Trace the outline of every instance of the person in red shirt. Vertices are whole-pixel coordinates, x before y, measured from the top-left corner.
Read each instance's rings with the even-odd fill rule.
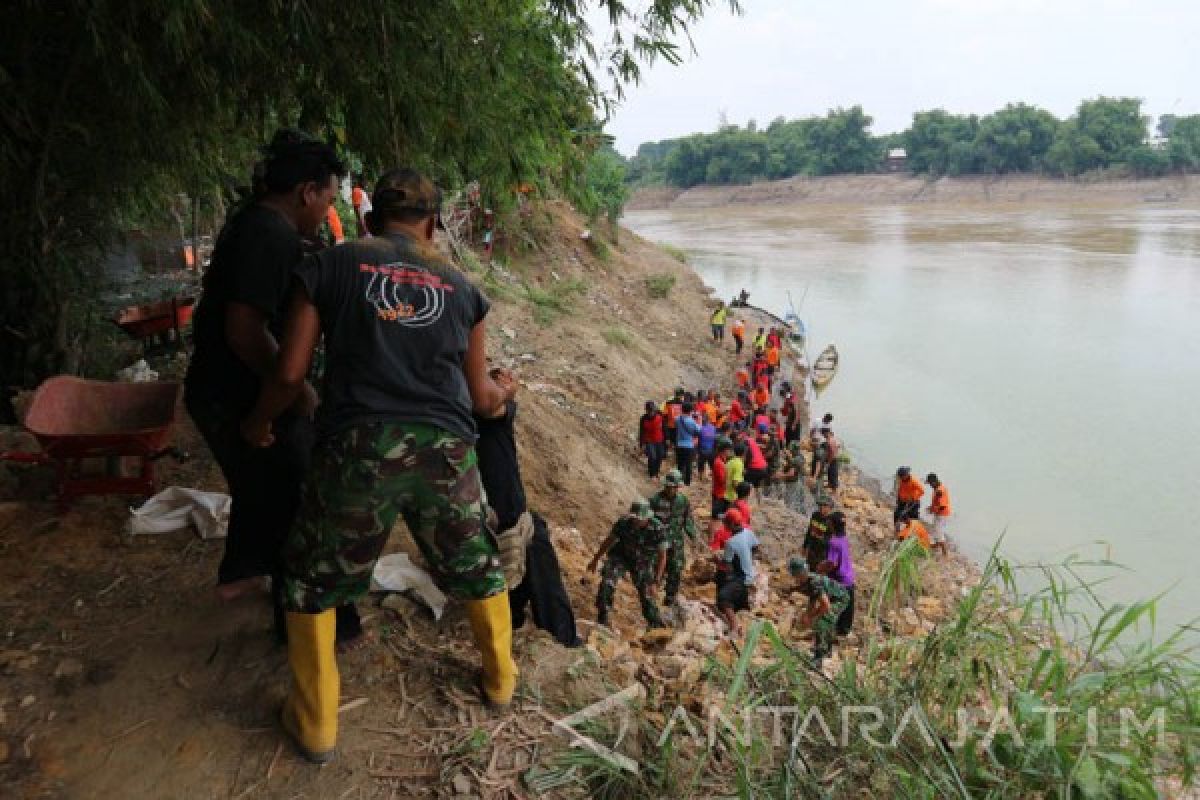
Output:
[[[746,412],[740,400],[745,396],[740,394],[739,398],[735,399],[731,402],[729,413],[729,421],[734,428],[738,428],[743,423],[747,416]]]
[[[741,528],[744,524],[740,512],[730,509],[722,515],[723,524],[716,527],[709,541],[709,546],[711,551],[719,553],[723,551],[725,543],[733,534],[731,527]]]
[[[640,419],[639,426],[639,444],[647,458],[647,464],[648,476],[653,479],[657,477],[662,463],[666,456],[665,432],[664,427],[664,416],[656,407],[654,401],[648,401],[645,405],[645,412]]]
[[[766,408],[770,402],[770,390],[764,385],[754,389],[754,403],[756,408]]]
[[[748,456],[746,468],[746,480],[753,488],[758,488],[766,478],[768,464],[756,439],[752,436],[747,436],[746,443]]]
[[[752,516],[752,510],[749,501],[749,497],[754,488],[752,484],[748,482],[742,482],[737,488],[737,499],[731,504],[730,508],[738,512],[744,526],[749,527]]]
[[[717,453],[712,464],[712,477],[711,500],[712,504],[711,519],[717,521],[728,508],[729,504],[725,496],[727,492],[727,471],[725,463],[732,451],[732,441],[725,437],[720,437],[717,441]]]

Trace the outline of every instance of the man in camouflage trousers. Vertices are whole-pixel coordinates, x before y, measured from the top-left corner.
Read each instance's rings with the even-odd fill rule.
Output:
[[[794,557],[789,560],[788,568],[796,583],[795,589],[807,597],[809,601],[807,610],[800,620],[801,626],[810,626],[814,634],[813,659],[818,665],[831,654],[836,631],[837,619],[849,604],[849,595],[843,586],[827,576],[809,570],[804,557]]]
[[[286,599],[289,606],[313,614],[359,598],[368,592],[372,570],[398,515],[402,516],[442,588],[460,597],[486,597],[504,591],[506,585],[498,563],[496,541],[484,525],[484,507],[474,447],[465,440],[433,426],[417,423],[382,422],[353,427],[333,437],[317,453],[304,491],[299,518],[284,549]]]
[[[617,521],[589,564],[589,572],[595,572],[601,558],[606,556],[601,572],[601,581],[597,596],[597,623],[606,625],[615,594],[616,586],[627,571],[638,592],[643,615],[650,627],[663,627],[663,621],[654,597],[657,586],[661,581],[666,566],[668,546],[665,528],[656,518],[648,501],[641,499],[633,503],[629,512]]]
[[[667,558],[664,598],[664,604],[669,607],[674,605],[679,591],[686,563],[685,535],[695,542],[697,534],[689,499],[679,491],[684,482],[680,470],[672,469],[665,476],[662,489],[649,500],[657,520],[665,527],[669,548]]]

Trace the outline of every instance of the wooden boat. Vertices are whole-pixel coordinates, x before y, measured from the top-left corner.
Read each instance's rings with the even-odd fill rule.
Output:
[[[813,387],[819,391],[829,384],[836,373],[839,362],[839,355],[835,346],[831,344],[824,349],[813,362],[810,374]]]
[[[797,346],[797,349],[803,350],[805,345],[807,330],[805,324],[798,315],[792,311],[785,315],[785,320],[788,330],[787,334],[790,341]]]

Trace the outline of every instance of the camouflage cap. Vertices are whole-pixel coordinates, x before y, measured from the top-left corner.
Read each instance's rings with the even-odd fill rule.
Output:
[[[637,499],[631,504],[630,513],[638,519],[649,520],[654,518],[654,512],[649,502],[644,499]]]
[[[816,500],[818,507],[823,505],[833,507],[834,505],[834,500],[830,495],[826,494],[820,494]]]
[[[731,438],[727,436],[720,436],[716,441],[717,450],[733,447],[733,442]]]
[[[410,212],[414,214],[431,215],[439,213],[441,205],[441,195],[439,190],[428,178],[414,170],[407,168],[394,168],[383,174],[376,184],[371,200],[373,210],[388,213]]]
[[[667,472],[664,478],[664,485],[668,487],[679,487],[683,485],[683,478],[679,469],[672,469]]]
[[[788,562],[788,570],[790,574],[796,577],[807,574],[809,572],[806,561],[801,556],[792,556]]]

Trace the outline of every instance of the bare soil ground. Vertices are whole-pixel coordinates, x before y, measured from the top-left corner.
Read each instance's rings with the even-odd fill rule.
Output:
[[[567,651],[530,626],[515,636],[523,683],[513,711],[496,715],[481,708],[472,689],[477,662],[461,610],[452,606],[440,623],[412,604],[382,609],[377,595],[361,604],[373,641],[340,659],[343,710],[338,759],[322,769],[301,762],[284,743],[275,720],[288,680],[284,653],[272,641],[266,596],[221,606],[211,593],[222,542],[200,540],[187,533],[132,538],[124,534],[129,502],[114,498],[83,500],[62,516],[56,515],[45,470],[22,468],[0,483],[11,496],[0,507],[0,794],[20,798],[350,798],[587,796],[579,786],[530,790],[529,767],[550,764],[567,741],[552,729],[552,720],[595,701],[635,679],[667,682],[661,663],[638,638],[644,628],[631,585],[619,589],[614,625],[628,641],[625,658],[607,658],[613,642]],[[518,431],[524,479],[532,507],[549,519],[583,635],[590,634],[596,579],[583,571],[591,553],[629,501],[652,491],[635,446],[636,419],[646,399],[662,400],[674,386],[729,388],[734,366],[731,341],[717,347],[706,335],[711,296],[691,269],[630,233],[603,251],[579,238],[584,225],[566,209],[552,206],[535,221],[538,245],[514,256],[510,267],[482,277],[496,301],[490,323],[492,360],[513,365],[522,383]],[[187,464],[161,466],[161,484],[223,490],[221,477],[182,410],[174,441],[194,456]],[[842,493],[868,580],[889,517],[865,491],[852,485]],[[802,533],[803,518],[775,503],[765,502],[759,523],[775,575]],[[699,602],[712,600],[700,551],[684,593]],[[676,279],[667,299],[652,298],[646,280],[664,274]],[[958,590],[966,573],[960,568],[937,579],[944,597]],[[699,513],[708,511],[706,480],[690,490]],[[391,547],[413,551],[402,525]],[[779,604],[762,612],[774,618],[787,611]],[[542,288],[538,303],[522,285]],[[546,298],[568,298],[548,310]]]

